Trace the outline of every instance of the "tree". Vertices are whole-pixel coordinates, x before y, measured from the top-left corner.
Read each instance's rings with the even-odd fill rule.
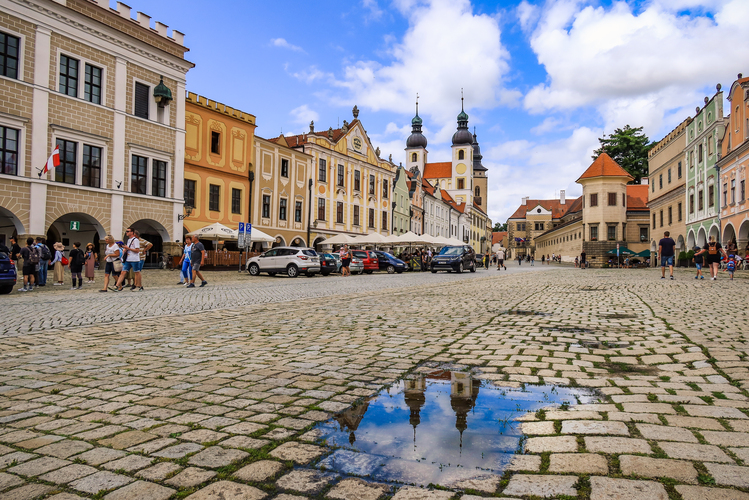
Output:
[[[631,128],[628,124],[622,129],[616,128],[614,133],[599,139],[601,147],[594,151],[594,161],[601,153],[605,152],[625,170],[634,177],[633,183],[640,184],[642,177],[647,177],[648,173],[648,152],[653,145],[647,136],[642,133],[643,127]]]
[[[502,232],[507,231],[507,223],[503,223],[497,222],[494,227],[493,230],[493,232]]]

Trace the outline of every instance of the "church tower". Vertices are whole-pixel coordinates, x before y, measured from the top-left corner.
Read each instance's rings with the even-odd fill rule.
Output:
[[[418,114],[418,96],[417,94],[416,109],[416,114],[412,121],[412,134],[408,137],[405,150],[406,152],[406,165],[407,170],[411,170],[416,166],[422,174],[424,171],[424,167],[427,162],[427,139],[422,133],[422,120]]]
[[[468,115],[464,112],[463,97],[461,97],[461,111],[457,118],[458,127],[452,138],[452,189],[450,189],[450,193],[456,201],[471,205],[472,200],[473,178],[473,170],[472,166],[473,158],[473,137],[468,128]]]
[[[473,148],[473,205],[477,206],[485,213],[487,213],[487,208],[486,204],[487,198],[488,180],[486,176],[487,169],[481,164],[482,157],[474,128],[472,148]]]

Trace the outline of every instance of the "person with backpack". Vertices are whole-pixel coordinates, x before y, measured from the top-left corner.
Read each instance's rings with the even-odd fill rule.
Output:
[[[699,246],[695,246],[693,250],[694,254],[692,260],[695,265],[697,271],[694,279],[700,279],[704,280],[704,276],[702,273],[702,269],[704,261],[704,257],[701,254],[701,250]]]
[[[24,286],[18,290],[21,292],[32,291],[34,286],[36,270],[36,266],[39,264],[40,258],[40,253],[38,249],[34,244],[34,238],[26,238],[27,245],[20,249],[20,254],[23,259],[23,265],[22,267]]]
[[[53,258],[44,238],[40,237],[36,237],[36,245],[40,252],[40,259],[37,286],[46,286],[49,262]]]
[[[72,282],[71,290],[82,288],[82,279],[81,275],[85,261],[85,253],[80,249],[81,243],[79,242],[73,242],[74,249],[69,252],[69,267],[71,272]],[[76,288],[76,278],[78,283]]]
[[[727,258],[726,252],[722,247],[720,243],[716,242],[714,236],[709,236],[709,242],[695,255],[705,255],[706,263],[709,267],[712,280],[716,280],[721,260],[721,255]]]
[[[735,256],[734,254],[730,254],[727,261],[726,266],[726,271],[729,275],[730,276],[730,280],[734,280],[734,275],[736,268],[736,261]]]
[[[55,253],[54,258],[50,264],[53,266],[53,270],[55,283],[52,285],[59,286],[63,285],[64,277],[64,267],[67,263],[67,260],[64,255],[64,251],[65,247],[61,242],[56,242],[54,245]]]

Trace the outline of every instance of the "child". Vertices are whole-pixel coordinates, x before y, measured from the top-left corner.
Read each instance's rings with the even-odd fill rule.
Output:
[[[695,255],[692,260],[695,265],[697,270],[697,275],[696,273],[695,279],[704,279],[704,277],[701,270],[703,265],[703,256],[696,253],[700,251],[699,246],[694,248]]]
[[[730,280],[733,280],[736,267],[736,263],[735,256],[732,254],[730,254],[726,266],[726,270],[730,276]]]
[[[80,248],[81,242],[74,242],[74,249],[69,252],[69,266],[72,278],[72,285],[71,290],[76,289],[81,289],[82,285],[82,280],[81,273],[83,268],[85,256],[83,251]],[[76,288],[76,277],[78,281],[78,284]]]

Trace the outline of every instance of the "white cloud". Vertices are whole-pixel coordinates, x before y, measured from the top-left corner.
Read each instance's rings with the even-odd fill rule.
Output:
[[[721,80],[726,87],[732,82],[737,72],[749,65],[749,53],[743,44],[731,42],[744,38],[749,19],[749,3],[745,0],[652,0],[640,11],[634,11],[628,3],[620,1],[608,7],[594,6],[582,1],[566,0],[548,0],[530,36],[531,47],[548,73],[548,81],[535,87],[525,96],[524,107],[534,113],[591,106],[597,107],[608,129],[630,123],[635,126],[643,126],[652,133],[660,127],[664,114],[677,108],[693,107],[702,103],[695,89],[709,89]],[[521,23],[531,24],[533,6],[521,5],[517,12]]]
[[[490,108],[511,100],[514,95],[503,88],[503,79],[508,71],[509,54],[501,44],[499,23],[489,15],[473,15],[469,0],[395,0],[394,5],[409,20],[409,28],[399,43],[388,43],[389,63],[385,64],[370,60],[361,60],[347,65],[337,85],[347,90],[346,103],[377,110],[384,110],[402,113],[414,108],[416,94],[420,94],[420,110],[423,116],[429,116],[441,124],[449,121],[451,129],[455,129],[455,118],[459,112],[461,87],[465,89],[466,108]]]
[[[369,11],[369,15],[368,19],[374,20],[378,20],[383,16],[384,12],[379,6],[377,0],[362,0],[362,6]]]
[[[293,117],[293,123],[301,125],[308,125],[310,121],[319,120],[319,114],[315,111],[309,108],[308,104],[305,104],[291,110],[289,114]]]
[[[284,68],[289,75],[308,84],[312,83],[317,80],[329,80],[333,78],[332,74],[324,72],[319,69],[314,65],[302,70],[296,71],[289,71],[289,64],[285,64]]]
[[[301,47],[291,44],[283,38],[275,38],[270,40],[270,42],[273,46],[283,48],[294,51],[304,53],[305,51]]]
[[[569,127],[563,119],[552,117],[546,117],[542,123],[530,129],[530,132],[535,135],[542,135],[554,131],[564,130]]]

